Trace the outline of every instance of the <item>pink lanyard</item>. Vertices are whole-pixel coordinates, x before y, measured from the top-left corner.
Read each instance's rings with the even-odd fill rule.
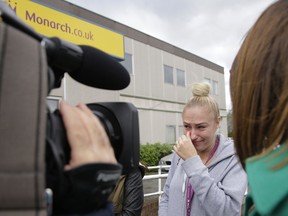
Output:
[[[187,178],[186,184],[187,189],[186,196],[186,215],[189,216],[190,216],[191,210],[191,206],[192,200],[194,193],[194,191],[191,184],[189,180],[189,178]],[[206,165],[208,161],[212,158],[216,151],[219,145],[219,134],[216,138],[216,142],[207,160],[205,164]]]

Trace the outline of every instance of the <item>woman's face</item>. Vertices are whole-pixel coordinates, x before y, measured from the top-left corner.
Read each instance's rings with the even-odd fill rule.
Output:
[[[199,106],[187,107],[182,116],[184,129],[184,134],[190,133],[190,138],[198,153],[201,152],[209,151],[214,146],[217,128],[218,128],[220,120],[218,117],[216,118],[214,113],[212,112],[208,112],[208,109],[205,107]]]

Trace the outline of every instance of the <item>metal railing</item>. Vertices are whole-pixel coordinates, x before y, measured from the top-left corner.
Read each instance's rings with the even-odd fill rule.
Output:
[[[161,179],[166,178],[167,178],[168,174],[169,173],[166,173],[162,172],[162,169],[166,168],[170,168],[170,165],[160,165],[158,166],[147,166],[148,170],[158,170],[158,174],[150,174],[152,175],[147,174],[143,177],[143,181],[153,179],[158,179],[158,186],[156,191],[151,193],[148,193],[144,194],[144,197],[154,196],[157,195],[159,196],[164,192],[162,191],[163,187]]]

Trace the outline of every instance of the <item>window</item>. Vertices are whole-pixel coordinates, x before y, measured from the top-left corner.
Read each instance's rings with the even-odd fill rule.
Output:
[[[211,79],[208,78],[204,78],[204,82],[206,82],[210,84],[211,86]]]
[[[124,55],[124,61],[121,62],[121,63],[129,73],[131,75],[133,74],[132,59],[132,54],[126,53]]]
[[[177,69],[176,68],[177,80],[177,84],[178,86],[182,86],[185,87],[185,72],[183,70]]]
[[[213,80],[212,83],[213,94],[216,95],[218,95],[218,82]]]
[[[175,83],[173,81],[173,67],[165,65],[164,66],[164,82],[167,83],[171,84]]]
[[[176,129],[174,125],[166,125],[166,143],[169,144],[175,144],[176,138]]]
[[[178,137],[179,137],[184,134],[184,126],[183,125],[179,125],[178,130]]]
[[[218,81],[212,80],[209,78],[204,78],[204,82],[205,82],[209,83],[211,87],[211,91],[210,93],[214,95],[218,95],[219,91],[218,93]]]

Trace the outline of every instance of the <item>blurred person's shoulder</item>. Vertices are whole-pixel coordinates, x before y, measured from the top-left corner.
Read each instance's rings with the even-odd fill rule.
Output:
[[[249,211],[255,211],[260,213],[260,215],[288,215],[288,186],[287,181],[288,171],[288,167],[287,163],[282,166],[276,166],[282,161],[286,161],[288,157],[287,144],[286,142],[285,146],[283,145],[276,148],[268,154],[261,156],[255,156],[247,159],[246,164],[246,171],[248,175],[249,187],[249,193],[247,199],[247,206],[250,202],[250,207],[253,207],[254,203],[256,208]],[[245,208],[249,209],[249,205]]]

